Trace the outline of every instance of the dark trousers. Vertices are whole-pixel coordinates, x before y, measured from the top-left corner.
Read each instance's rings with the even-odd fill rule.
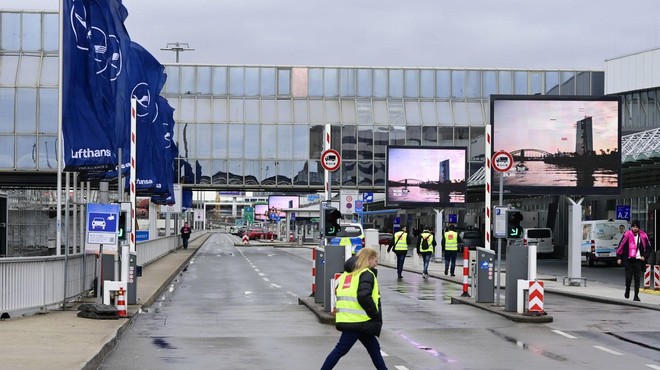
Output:
[[[640,282],[643,269],[645,262],[641,260],[635,259],[628,259],[625,264],[625,281],[626,291],[629,292],[632,280],[634,279],[634,293],[637,297],[639,292],[640,286]]]
[[[407,252],[405,251],[398,251],[394,253],[396,253],[397,263],[397,270],[398,276],[402,276],[402,273]]]
[[[421,254],[423,262],[423,273],[428,275],[428,267],[433,253],[431,252],[423,252]]]
[[[444,256],[445,260],[445,273],[447,273],[448,269],[452,276],[453,275],[455,274],[455,268],[456,262],[457,250],[445,250]]]
[[[343,356],[347,354],[358,339],[364,346],[368,352],[376,369],[387,369],[387,368],[380,351],[380,345],[375,335],[362,333],[353,331],[343,331],[337,344],[327,357],[321,368],[323,370],[332,369]]]
[[[188,247],[189,237],[182,237],[183,249],[187,249]]]

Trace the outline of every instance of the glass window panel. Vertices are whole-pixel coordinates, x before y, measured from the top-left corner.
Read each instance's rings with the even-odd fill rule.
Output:
[[[449,102],[437,102],[436,105],[438,120],[439,125],[444,126],[452,126],[454,123],[452,116],[451,107]]]
[[[309,123],[308,111],[307,100],[297,99],[293,101],[294,115],[294,123]]]
[[[213,95],[227,95],[227,67],[213,67]],[[168,78],[169,80],[169,75]]]
[[[388,85],[387,81],[388,75],[387,70],[383,69],[373,69],[373,96],[376,97],[383,98],[387,97],[388,89]]]
[[[229,99],[229,123],[240,123],[244,122],[244,99]]]
[[[14,168],[14,135],[0,135],[0,147],[4,148],[0,153],[0,168]]]
[[[195,149],[196,145],[196,125],[189,123],[185,122],[175,126],[175,130],[178,126],[179,135],[182,139],[183,146],[179,146],[180,155],[187,158],[194,158],[196,153]]]
[[[577,73],[576,84],[576,95],[590,95],[590,86],[591,88],[590,79],[590,72],[579,72]]]
[[[485,124],[481,101],[476,102],[468,102],[467,107],[469,118],[470,125],[475,126],[484,126]]]
[[[261,78],[260,82],[261,88],[261,96],[275,96],[275,78],[276,68],[269,68],[263,67],[265,68],[261,68]]]
[[[0,133],[14,133],[14,113],[15,93],[15,89],[11,88],[0,88],[0,122],[3,122],[0,125]]]
[[[228,126],[227,124],[216,124],[218,123],[212,125],[213,132],[212,139],[212,158],[226,158],[228,155],[227,134]],[[179,143],[179,148],[181,148],[181,143]]]
[[[278,100],[277,103],[278,108],[277,111],[277,122],[282,123],[291,123],[292,119],[292,100]]]
[[[17,72],[18,68],[18,57],[16,56],[0,55],[0,86],[9,86],[13,87],[16,83]],[[0,13],[2,15],[7,13]]]
[[[165,66],[165,73],[167,74],[167,78],[163,90],[164,93],[176,94],[180,94],[179,83],[180,80],[179,75],[179,68],[176,66]]]
[[[324,101],[320,100],[310,100],[309,103],[309,123],[325,123],[324,112]]]
[[[357,186],[356,179],[356,167],[357,161],[342,161],[341,166],[341,177],[342,175],[341,185],[346,186]]]
[[[595,72],[591,72],[591,95],[597,96],[605,94],[604,90],[605,78],[605,74],[604,72],[600,72],[594,71]]]
[[[267,185],[276,185],[276,180],[277,171],[276,164],[277,162],[273,160],[263,160],[261,165],[262,171],[261,180],[262,184]]]
[[[420,73],[419,83],[420,87],[420,97],[425,98],[433,98],[435,90],[434,89],[434,70],[421,70]]]
[[[457,146],[462,146],[469,147],[469,128],[467,127],[455,127],[454,132],[454,145]]]
[[[228,157],[231,158],[243,158],[244,154],[244,147],[243,145],[245,136],[242,124],[230,124],[228,127],[228,142],[229,146]]]
[[[294,130],[292,138],[293,140],[293,159],[308,159],[309,149],[309,137],[308,132],[309,126],[303,125],[297,125],[299,126],[294,126],[293,130]]]
[[[575,76],[574,72],[568,71],[562,71],[561,74],[561,95],[575,95]]]
[[[309,174],[307,168],[307,161],[298,160],[293,162],[294,167],[293,169],[295,175],[293,181],[294,185],[308,185],[309,179]]]
[[[514,93],[517,94],[528,94],[528,73],[525,71],[515,71],[514,74]]]
[[[259,100],[251,99],[245,101],[245,122],[246,122],[253,123],[251,122],[257,123],[260,121],[259,118]]]
[[[371,128],[366,128],[360,127],[357,133],[358,137],[358,148],[357,159],[366,159],[370,160],[373,159],[373,132]]]
[[[341,104],[341,108],[342,122],[344,125],[349,124],[356,124],[356,120],[355,101],[353,100],[342,100]]]
[[[384,161],[374,161],[374,185],[377,186],[385,186],[386,165]]]
[[[320,125],[309,126],[309,132],[307,136],[309,137],[309,158],[320,158],[321,154],[323,150],[324,142],[324,126]]]
[[[18,82],[18,86],[22,86],[33,87],[37,85],[38,72],[40,68],[41,56],[29,56],[25,55],[20,59]]]
[[[36,157],[37,151],[36,140],[36,136],[32,135],[27,136],[24,135],[20,136],[16,136],[16,169],[36,169]]]
[[[292,76],[291,81],[292,88],[291,92],[293,97],[308,97],[308,68],[304,67],[298,67],[296,68],[292,68]]]
[[[261,154],[262,158],[276,158],[276,146],[275,146],[277,134],[276,125],[261,125],[261,132],[264,139],[261,143]]]
[[[406,123],[408,125],[420,125],[421,123],[420,109],[417,101],[405,101]]]
[[[293,155],[293,125],[277,125],[277,159],[291,159]]]
[[[371,100],[359,99],[357,101],[357,105],[358,125],[373,125],[373,117],[371,105]]]
[[[289,160],[281,160],[276,163],[277,165],[277,169],[278,173],[277,178],[277,185],[291,185],[293,181],[293,162]]]
[[[417,146],[421,145],[421,128],[419,127],[408,126],[407,128],[406,126],[406,145],[410,145]]]
[[[454,124],[457,125],[467,125],[470,123],[469,122],[466,109],[466,104],[463,102],[456,102],[456,101],[452,103],[454,118]]]
[[[438,145],[441,146],[452,146],[454,145],[453,138],[453,128],[451,127],[439,127],[438,130]]]
[[[195,67],[189,66],[180,66],[181,72],[181,94],[197,94],[196,85],[196,71]]]
[[[387,102],[384,100],[373,100],[374,120],[374,124],[383,124],[388,125],[388,117]]]
[[[422,140],[421,145],[424,146],[437,146],[438,142],[437,127],[424,126],[426,127],[422,127]]]
[[[357,95],[360,97],[372,97],[372,69],[357,69]]]
[[[389,142],[389,126],[375,126],[374,128],[373,135],[374,139],[373,152],[374,159],[386,159],[386,149]]]
[[[437,70],[436,73],[436,97],[443,98],[450,98],[451,75],[449,70]]]
[[[468,147],[469,151],[468,155],[471,160],[475,160],[484,161],[485,145],[485,127],[470,127],[470,146]]]
[[[529,78],[530,90],[529,94],[534,95],[538,95],[542,94],[543,90],[542,84],[543,80],[543,73],[541,72],[530,72],[529,74]]]
[[[340,93],[342,97],[352,97],[356,95],[356,74],[355,69],[340,69],[339,72]]]
[[[227,99],[213,99],[213,122],[227,122],[228,120],[227,114],[228,110],[228,103]]]
[[[466,96],[469,98],[476,98],[481,97],[481,71],[477,70],[467,70],[466,73],[467,80],[466,87]]]
[[[456,98],[465,98],[465,72],[467,71],[461,70],[451,70],[451,82],[452,92],[451,97]]]
[[[396,98],[403,98],[403,70],[389,70],[389,97]]]
[[[483,98],[489,98],[493,94],[497,94],[498,90],[497,89],[497,71],[483,71]]]
[[[245,84],[244,77],[244,67],[229,67],[229,94],[235,96],[240,96],[244,95],[245,88],[244,85]]]
[[[207,95],[211,94],[212,89],[211,88],[212,77],[211,76],[212,72],[211,67],[199,66],[197,68],[197,75],[198,87],[196,91],[202,94]]]
[[[276,100],[261,100],[261,122],[266,123],[273,123],[277,121],[275,119],[276,115]]]
[[[17,91],[16,101],[17,105],[16,116],[16,133],[36,133],[36,112],[37,104],[36,100],[37,90],[36,88],[18,88]]]
[[[22,17],[23,17],[21,37],[22,37],[22,49],[26,51],[36,51],[41,50],[41,14],[37,13],[23,13]]]
[[[431,102],[420,102],[422,125],[426,126],[431,125],[436,126],[437,124],[435,108],[435,103]]]
[[[41,133],[52,134],[56,134],[58,127],[58,90],[55,88],[39,88],[39,127],[38,131]]]
[[[342,128],[341,126],[333,126],[335,125],[331,126],[331,148],[341,148],[341,142],[342,138],[341,134]]]
[[[512,73],[511,71],[499,71],[499,93],[502,94],[512,94],[513,90]]]
[[[388,105],[389,121],[390,125],[396,126],[401,125],[405,125],[405,121],[403,109],[403,102],[400,100],[388,100]]]
[[[358,168],[357,172],[358,176],[358,185],[365,186],[373,186],[373,161],[358,161]]]
[[[45,51],[55,51],[59,50],[59,14],[43,14],[43,47]]]
[[[227,184],[227,161],[223,159],[223,160],[214,159],[211,163],[212,167],[212,184]]]
[[[41,80],[40,81],[40,86],[57,86],[59,77],[58,73],[59,69],[58,62],[59,64],[59,58],[55,57],[44,57],[42,61],[42,69],[40,75]]]
[[[57,136],[40,136],[39,141],[39,162],[38,166],[42,169],[57,169]]]
[[[419,95],[419,70],[405,70],[404,74],[405,84],[405,98],[417,98]]]
[[[196,122],[211,122],[211,99],[207,98],[197,98],[196,101]]]
[[[340,115],[339,102],[336,100],[333,100],[324,102],[325,106],[325,123],[340,123]]]
[[[209,124],[195,124],[196,145],[195,146],[196,157],[211,157],[211,148],[212,142],[211,125]]]
[[[341,156],[342,160],[345,159],[353,159],[353,160],[357,158],[357,141],[356,137],[357,131],[357,126],[343,126],[341,133]]]
[[[20,27],[20,13],[0,13],[0,50],[7,51],[20,51],[20,39],[19,35]]]
[[[246,124],[245,127],[244,145],[245,151],[245,158],[254,159],[258,159],[259,157],[262,140],[260,140],[260,129],[259,124]]]
[[[324,96],[329,97],[338,97],[338,70],[334,68],[328,68],[324,70]]]
[[[310,97],[321,97],[323,94],[323,70],[319,68],[310,68],[308,72],[308,92]]]
[[[390,145],[405,145],[406,133],[406,131],[405,126],[401,125],[396,125],[398,126],[391,126],[389,136],[389,141]]]
[[[253,67],[245,68],[245,95],[254,97],[259,95],[260,82],[259,81],[259,68]]]
[[[232,160],[227,162],[228,164],[228,184],[235,185],[243,185],[243,160]]]
[[[545,95],[559,95],[559,72],[555,71],[546,71],[545,74]]]
[[[179,120],[189,122],[194,122],[195,102],[195,98],[181,98],[181,104],[180,109],[176,110],[179,112]]]
[[[278,87],[278,95],[283,96],[287,96],[291,95],[291,69],[278,69],[278,77],[277,81]]]
[[[258,185],[260,176],[261,165],[259,160],[245,160],[244,163],[245,185]]]

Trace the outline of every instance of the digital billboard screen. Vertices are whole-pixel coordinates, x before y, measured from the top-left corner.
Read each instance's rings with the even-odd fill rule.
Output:
[[[268,204],[255,204],[254,209],[255,220],[263,221],[267,220],[269,216],[268,209]]]
[[[386,173],[386,205],[398,207],[429,207],[461,205],[466,204],[467,192],[467,147],[436,147],[414,146],[388,146],[387,150]]]
[[[285,217],[286,213],[282,209],[299,208],[299,196],[297,195],[292,196],[280,195],[270,195],[268,199],[268,207],[270,214],[276,214],[280,217]]]
[[[621,190],[621,98],[617,96],[550,96],[491,95],[492,152],[505,151],[511,154],[514,162],[512,168],[503,177],[504,191],[517,194],[590,195],[619,195]]]

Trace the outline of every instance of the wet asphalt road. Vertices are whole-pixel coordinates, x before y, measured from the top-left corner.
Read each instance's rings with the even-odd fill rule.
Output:
[[[187,268],[154,306],[137,317],[100,369],[318,369],[340,335],[333,326],[321,324],[306,307],[298,304],[298,297],[308,297],[311,291],[311,249],[259,247],[234,247],[237,237],[219,233],[213,235],[198,252]],[[660,369],[660,323],[656,311],[590,302],[552,295],[546,298],[545,309],[553,314],[554,322],[547,324],[521,324],[467,305],[450,305],[450,297],[460,295],[462,286],[437,279],[424,280],[417,274],[405,273],[402,281],[396,280],[396,270],[382,267],[379,272],[385,322],[380,342],[389,369]],[[337,369],[370,369],[372,365],[366,352],[359,343],[338,365]]]

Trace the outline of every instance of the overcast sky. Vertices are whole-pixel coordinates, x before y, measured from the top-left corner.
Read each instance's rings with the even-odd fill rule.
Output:
[[[510,68],[555,69],[605,69],[605,59],[655,48],[660,44],[660,0],[639,0],[628,2],[609,0],[477,0],[455,1],[431,0],[339,0],[327,1],[305,0],[123,0],[130,13],[126,25],[131,38],[141,44],[163,63],[175,62],[175,53],[159,50],[174,42],[188,43],[195,50],[182,53],[179,60],[183,63],[294,65]],[[2,0],[2,7],[9,9],[58,9],[59,0]]]

